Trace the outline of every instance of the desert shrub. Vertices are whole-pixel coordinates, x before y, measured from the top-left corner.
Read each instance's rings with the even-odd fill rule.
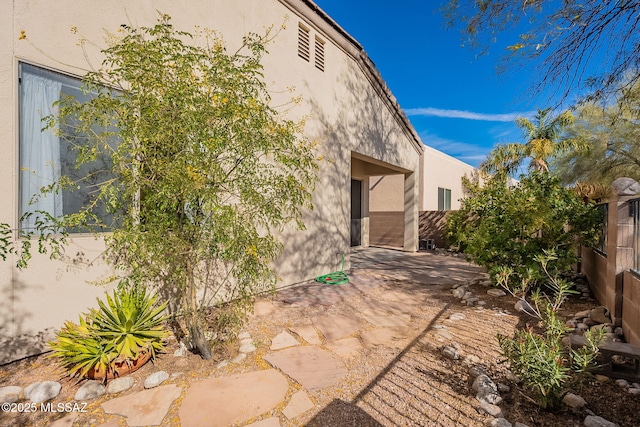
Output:
[[[446,234],[449,241],[470,257],[473,262],[485,267],[493,278],[500,268],[507,267],[511,269],[510,286],[518,286],[524,278],[538,284],[545,276],[535,258],[547,251],[555,250],[556,258],[548,267],[555,271],[566,271],[576,259],[576,243],[591,244],[596,240],[599,221],[598,212],[590,205],[585,204],[573,192],[560,186],[556,178],[546,172],[532,171],[513,186],[504,174],[497,174],[482,185],[466,182],[468,196],[462,200],[462,208],[449,216],[446,225]]]
[[[548,266],[555,256],[551,251],[535,258],[545,275],[545,292],[538,287],[527,298],[530,282],[525,281],[518,289],[520,296],[514,293],[510,275],[513,273],[507,268],[503,268],[497,276],[499,285],[520,298],[528,314],[538,321],[537,327],[530,325],[516,331],[513,338],[498,334],[497,339],[503,355],[512,372],[522,380],[525,389],[534,401],[543,408],[554,408],[558,406],[570,383],[579,375],[592,370],[595,366],[598,346],[604,337],[604,331],[600,329],[596,331],[587,331],[584,335],[588,344],[576,350],[562,343],[566,333],[566,327],[563,321],[558,315],[558,310],[569,294],[575,293],[571,288],[571,284],[553,274],[549,273]]]

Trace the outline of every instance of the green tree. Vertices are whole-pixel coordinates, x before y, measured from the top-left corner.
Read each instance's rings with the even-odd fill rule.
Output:
[[[636,19],[640,4],[640,0],[566,0],[562,1],[548,0],[519,1],[507,0],[448,0],[441,9],[449,26],[460,28],[466,43],[482,48],[484,54],[492,44],[498,42],[509,45],[505,59],[507,69],[516,64],[520,66],[532,65],[536,67],[537,80],[533,88],[539,93],[552,87],[565,98],[578,90],[591,89],[591,97],[599,97],[615,92],[620,83],[631,85],[640,79],[640,20]]]
[[[496,172],[515,173],[525,159],[530,158],[529,170],[549,172],[549,160],[553,157],[576,146],[576,140],[562,137],[564,129],[575,121],[571,111],[566,111],[556,116],[551,116],[551,108],[538,111],[533,122],[526,118],[518,118],[516,123],[523,131],[527,143],[513,143],[500,145],[493,149],[480,167],[488,173]]]
[[[191,343],[204,359],[211,356],[207,328],[214,322],[225,323],[242,319],[256,293],[274,288],[278,278],[269,264],[281,253],[282,243],[277,236],[289,223],[302,228],[301,216],[304,209],[310,209],[317,165],[312,142],[301,136],[301,125],[285,119],[270,104],[270,97],[263,79],[261,61],[269,35],[248,34],[238,52],[228,53],[223,40],[210,30],[197,36],[174,29],[168,16],[162,14],[156,26],[138,28],[122,26],[109,47],[103,51],[105,58],[102,68],[84,76],[85,91],[93,95],[88,102],[80,103],[72,99],[60,100],[60,117],[49,117],[51,124],[59,120],[63,126],[74,127],[83,140],[74,142],[79,153],[79,163],[91,162],[104,155],[111,159],[113,178],[98,185],[92,201],[79,212],[61,219],[60,223],[70,226],[99,224],[94,207],[103,202],[116,216],[112,234],[106,236],[108,258],[119,271],[121,285],[141,285],[155,287],[185,321]],[[207,316],[207,306],[230,302],[223,314],[212,322]],[[77,185],[64,178],[60,185]]]
[[[462,208],[448,217],[446,225],[446,234],[450,242],[456,245],[476,263],[487,268],[495,281],[502,269],[507,268],[511,271],[510,284],[518,287],[523,283],[538,283],[547,276],[536,259],[552,251],[556,257],[552,266],[554,272],[567,270],[575,259],[575,243],[580,242],[586,244],[594,243],[597,234],[599,221],[597,210],[591,205],[587,205],[572,191],[560,186],[556,177],[541,171],[533,171],[521,178],[517,185],[509,186],[506,174],[497,174],[485,181],[483,185],[466,183],[468,194],[462,201]]]
[[[580,106],[577,110],[575,123],[567,128],[570,138],[580,142],[582,149],[565,151],[552,162],[554,172],[560,176],[562,182],[569,185],[578,182],[608,186],[618,177],[630,177],[640,181],[640,125],[640,82],[636,84],[618,95],[616,101],[608,104],[592,102]]]

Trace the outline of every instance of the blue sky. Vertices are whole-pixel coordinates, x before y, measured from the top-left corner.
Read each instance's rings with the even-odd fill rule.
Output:
[[[526,70],[498,75],[496,69],[507,42],[499,39],[497,45],[492,47],[487,55],[476,57],[478,52],[461,46],[460,33],[455,29],[447,30],[443,28],[443,19],[438,10],[438,2],[423,0],[314,0],[320,7],[360,43],[373,61],[425,144],[431,146],[472,165],[478,165],[496,143],[522,142],[521,132],[514,124],[515,118],[547,106],[535,103],[527,90],[531,80]]]

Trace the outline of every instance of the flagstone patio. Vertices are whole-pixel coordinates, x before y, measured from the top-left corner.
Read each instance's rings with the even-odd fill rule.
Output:
[[[485,418],[476,411],[476,403],[462,384],[461,373],[444,362],[439,345],[452,341],[438,333],[451,313],[466,312],[467,320],[451,328],[450,338],[464,334],[471,344],[460,351],[485,357],[495,351],[494,334],[477,334],[478,323],[492,323],[495,318],[490,310],[452,306],[451,284],[480,282],[484,276],[481,270],[459,258],[425,253],[412,254],[373,248],[353,254],[349,284],[336,286],[309,282],[280,291],[275,297],[267,297],[258,301],[242,342],[256,347],[236,363],[222,364],[204,379],[188,372],[176,375],[158,388],[102,398],[103,422],[91,424],[103,427],[150,425],[175,426],[242,426],[267,427],[309,425],[427,425],[437,419],[439,425],[483,425]],[[73,425],[82,425],[83,413]]]

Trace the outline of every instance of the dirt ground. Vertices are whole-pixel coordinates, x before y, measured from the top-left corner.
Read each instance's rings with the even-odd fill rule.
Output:
[[[251,335],[258,349],[241,363],[215,369],[219,362],[233,358],[237,353],[237,342],[231,342],[217,349],[212,360],[206,362],[194,354],[179,358],[172,356],[178,345],[174,337],[168,341],[166,352],[133,374],[137,384],[127,393],[141,390],[145,377],[160,369],[172,374],[169,381],[186,390],[191,382],[212,376],[223,376],[269,368],[262,358],[268,351],[270,340],[282,330],[305,323],[314,316],[325,313],[346,314],[360,313],[382,296],[392,293],[406,296],[405,303],[412,320],[406,327],[397,329],[397,338],[386,344],[366,346],[357,354],[343,360],[349,372],[337,385],[309,394],[316,408],[291,422],[281,415],[281,408],[274,408],[267,416],[280,416],[282,426],[306,425],[329,426],[485,426],[491,418],[479,412],[464,357],[476,356],[495,382],[510,385],[511,391],[501,394],[505,402],[500,405],[506,418],[513,423],[520,422],[530,426],[582,426],[587,412],[564,408],[554,412],[543,411],[533,404],[522,389],[506,380],[507,366],[502,364],[496,334],[511,335],[517,326],[532,320],[514,312],[514,298],[487,296],[487,286],[474,283],[469,289],[487,303],[483,308],[465,306],[451,294],[451,284],[431,278],[428,284],[419,279],[420,275],[397,278],[392,270],[383,271],[364,268],[361,272],[377,280],[377,284],[362,292],[346,293],[336,304],[289,304],[275,297],[267,297],[278,309],[267,316],[252,316],[244,327]],[[587,408],[596,414],[623,427],[640,426],[640,397],[631,395],[611,381],[602,383],[590,377],[575,385],[571,391],[587,400]],[[0,386],[17,385],[24,387],[35,381],[56,380],[62,383],[62,393],[52,402],[70,402],[82,382],[69,377],[47,356],[37,356],[0,367]],[[90,402],[85,413],[79,415],[73,426],[96,426],[108,422],[113,426],[126,426],[126,420],[119,416],[105,414],[99,405],[113,396],[103,396]],[[0,413],[0,426],[45,426],[66,414],[37,412],[30,414]],[[442,355],[442,347],[450,342],[437,333],[436,325],[445,325],[460,346],[461,360],[449,360]],[[595,301],[574,299],[566,302],[561,312],[568,320],[574,313],[596,306]],[[165,426],[179,426],[178,410],[182,397],[174,402],[163,422]],[[463,313],[466,319],[454,322],[446,319],[453,313]],[[291,381],[293,388],[300,386]]]

